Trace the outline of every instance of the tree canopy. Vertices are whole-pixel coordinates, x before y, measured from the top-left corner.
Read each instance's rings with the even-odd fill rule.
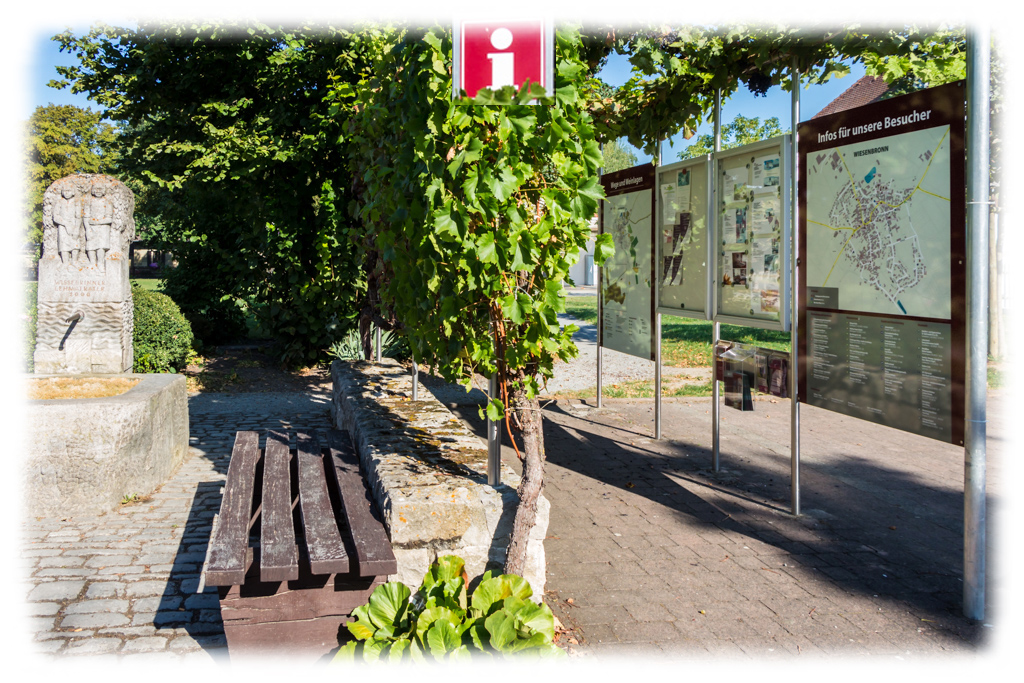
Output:
[[[80,37],[68,32],[56,36],[62,49],[78,56],[78,66],[57,68],[73,92],[85,92],[126,129],[121,170],[164,193],[161,205],[165,240],[176,240],[182,289],[202,289],[179,303],[188,315],[189,301],[237,297],[250,301],[266,331],[278,341],[281,360],[291,365],[316,362],[353,321],[362,289],[361,270],[343,233],[350,179],[345,169],[344,117],[324,96],[333,80],[355,81],[360,57],[351,49],[352,32],[325,26],[285,28],[252,22],[239,24],[141,23],[136,29],[99,25]]]
[[[735,117],[733,121],[721,127],[721,150],[729,149],[764,140],[788,133],[789,129],[783,131],[777,117],[768,118],[762,123],[758,117],[749,118],[740,114]],[[693,143],[678,154],[679,159],[692,158],[709,154],[714,152],[714,134],[706,134],[697,137]]]
[[[603,159],[602,173],[609,173],[624,169],[630,168],[637,165],[637,156],[633,151],[628,149],[618,140],[613,140],[603,145],[602,151]]]
[[[102,113],[71,105],[49,105],[36,108],[25,125],[25,139],[24,160],[27,195],[24,200],[25,236],[28,242],[40,242],[42,238],[42,208],[44,191],[55,181],[73,173],[106,173],[111,171],[117,162],[116,143],[117,131],[111,124],[104,122]]]

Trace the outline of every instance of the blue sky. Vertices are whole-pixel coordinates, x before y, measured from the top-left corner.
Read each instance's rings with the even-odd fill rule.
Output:
[[[23,100],[21,119],[27,119],[37,106],[44,106],[50,103],[60,105],[69,104],[97,110],[98,106],[88,100],[84,94],[73,95],[68,88],[60,90],[46,86],[50,80],[61,78],[54,68],[58,66],[71,66],[77,64],[77,60],[70,54],[60,52],[58,43],[49,39],[64,29],[58,26],[49,32],[39,31],[31,51],[29,71],[30,75],[28,96]],[[84,33],[88,27],[74,27],[76,34]]]

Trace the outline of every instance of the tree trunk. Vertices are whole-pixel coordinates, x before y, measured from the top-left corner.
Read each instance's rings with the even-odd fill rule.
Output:
[[[526,565],[528,540],[536,521],[537,503],[543,487],[544,467],[545,456],[540,405],[537,399],[530,400],[526,398],[525,391],[518,389],[510,397],[513,409],[522,427],[521,435],[523,440],[523,475],[518,490],[519,504],[515,517],[504,569],[504,573],[522,575]]]

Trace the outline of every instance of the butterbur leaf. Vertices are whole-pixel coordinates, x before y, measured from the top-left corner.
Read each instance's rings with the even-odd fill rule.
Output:
[[[391,647],[389,654],[389,661],[400,661],[408,652],[411,644],[410,640],[402,639],[394,642]]]
[[[512,594],[508,583],[502,580],[503,577],[488,577],[485,573],[485,578],[480,582],[474,591],[470,603],[472,608],[482,614],[489,615],[496,608],[500,608],[502,600]]]
[[[399,582],[389,582],[377,587],[370,596],[368,614],[370,620],[379,628],[386,625],[397,626],[405,619],[411,593],[410,588]]]
[[[495,649],[501,651],[508,649],[511,643],[515,641],[517,637],[514,618],[503,610],[498,610],[486,618],[484,622],[486,628],[490,636],[489,643]]]
[[[367,608],[364,604],[352,612],[356,619],[347,623],[346,627],[353,636],[359,640],[365,640],[373,637],[376,631],[376,629],[366,614]]]
[[[473,654],[467,646],[464,645],[460,645],[449,653],[449,660],[455,662],[468,663],[472,661]]]
[[[507,582],[511,595],[518,598],[525,600],[533,595],[532,590],[527,580],[520,576],[512,574],[504,574],[501,578]]]
[[[378,660],[388,647],[390,645],[389,641],[377,640],[364,641],[363,648],[363,660],[367,662],[374,662]]]
[[[339,648],[332,660],[332,662],[353,662],[355,661],[358,649],[361,644],[351,641]]]
[[[432,565],[429,571],[438,581],[444,581],[464,577],[464,572],[465,562],[457,556],[451,555],[447,555],[438,558]]]
[[[550,608],[543,604],[536,604],[531,601],[527,601],[525,605],[515,613],[516,618],[525,626],[529,628],[531,631],[545,635],[550,640],[554,638],[554,618]]]
[[[486,651],[490,648],[489,641],[489,635],[485,627],[482,618],[472,623],[466,631],[470,634],[471,643],[478,651]]]
[[[410,642],[408,649],[409,654],[412,661],[419,664],[426,663],[426,659],[423,653],[423,650],[419,644],[414,640]]]
[[[426,641],[431,654],[437,659],[441,659],[448,653],[461,646],[461,639],[455,627],[448,620],[438,619],[434,624],[426,633]]]
[[[548,638],[543,633],[536,633],[527,638],[521,638],[511,644],[509,649],[513,652],[519,652],[524,650],[538,648],[548,642]]]

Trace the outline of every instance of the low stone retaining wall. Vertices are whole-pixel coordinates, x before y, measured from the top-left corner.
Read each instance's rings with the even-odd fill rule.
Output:
[[[33,400],[28,402],[25,448],[27,456],[23,472],[24,502],[29,516],[74,515],[96,514],[114,509],[126,495],[149,494],[165,482],[179,467],[188,452],[189,438],[187,391],[184,376],[168,374],[119,374],[119,378],[140,379],[139,383],[124,394],[104,398]],[[34,375],[33,379],[61,376],[57,375]]]
[[[398,563],[398,573],[395,577],[415,590],[431,562],[440,555],[454,554],[464,558],[470,582],[488,569],[501,574],[518,500],[519,476],[503,463],[499,487],[487,486],[487,446],[421,384],[418,390],[419,401],[411,401],[411,375],[393,359],[386,358],[380,363],[334,361],[331,368],[333,382],[332,421],[335,427],[348,430],[369,479],[374,498],[383,515]],[[550,504],[542,495],[538,502],[538,517],[528,545],[528,564],[524,574],[538,599],[543,594],[545,582],[544,538],[547,532]]]

